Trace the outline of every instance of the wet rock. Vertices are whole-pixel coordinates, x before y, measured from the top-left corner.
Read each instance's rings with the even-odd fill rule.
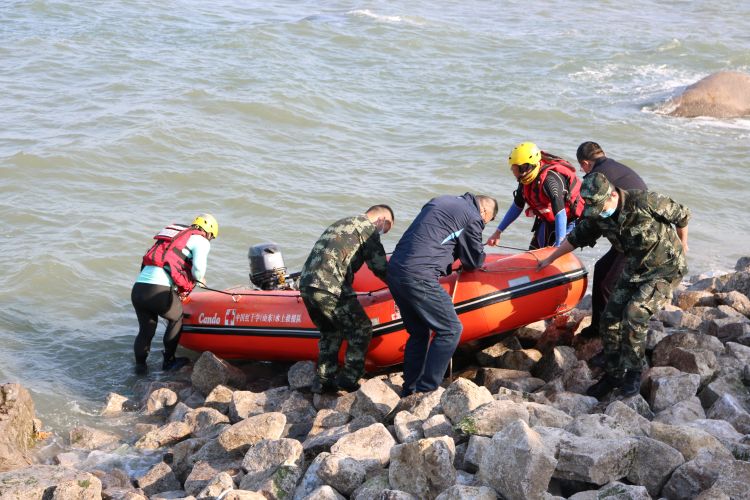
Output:
[[[368,470],[388,465],[391,448],[396,445],[396,441],[382,423],[376,423],[371,425],[357,430],[340,438],[335,444],[331,446],[331,453],[338,453],[347,455],[360,461],[364,466]]]
[[[204,407],[200,407],[190,411],[186,414],[183,421],[189,425],[192,430],[192,437],[204,437],[213,438],[217,436],[219,432],[223,430],[224,426],[220,426],[220,424],[229,424],[229,418],[214,408]]]
[[[86,450],[103,449],[111,449],[117,447],[120,442],[120,438],[113,433],[85,426],[80,426],[74,428],[69,431],[69,440],[72,447]]]
[[[135,444],[135,448],[144,449],[156,449],[162,447],[171,445],[183,440],[190,436],[192,430],[189,425],[183,422],[171,422],[153,431],[149,432],[138,440]]]
[[[746,256],[739,258],[735,265],[735,271],[750,271],[750,256]]]
[[[507,400],[494,400],[491,402],[483,405],[470,412],[456,424],[456,429],[465,434],[470,435],[476,435],[491,436],[500,431],[507,425],[517,420],[523,420],[526,424],[529,420],[529,414],[524,405]]]
[[[236,473],[239,469],[239,461],[234,460],[218,460],[213,462],[203,461],[196,462],[187,478],[184,482],[184,489],[187,494],[200,497],[199,493],[206,488],[220,475],[225,475],[229,480],[233,488],[234,483],[229,472]],[[219,483],[226,483],[220,479]]]
[[[553,476],[557,478],[603,485],[626,476],[631,467],[637,442],[634,438],[618,439],[596,439],[573,436],[563,437],[559,442],[559,450],[557,467]]]
[[[0,472],[24,466],[30,463],[29,453],[35,437],[34,422],[34,404],[29,392],[22,386],[18,384],[1,384],[0,389]]]
[[[369,426],[375,423],[372,417],[367,416],[355,419],[345,425],[329,428],[318,433],[313,436],[309,436],[303,443],[303,447],[307,456],[314,456],[324,451],[328,451],[337,441],[350,434],[358,430]]]
[[[523,404],[529,414],[529,418],[528,422],[531,427],[543,426],[550,427],[557,427],[562,428],[569,424],[574,418],[562,411],[549,405],[541,404],[533,402],[524,402]]]
[[[282,467],[290,467],[289,471],[301,468],[304,462],[303,450],[300,442],[293,439],[284,438],[273,440],[262,440],[249,449],[242,462],[242,466],[246,473],[240,484],[240,489],[257,490],[262,488],[267,479],[274,475]]]
[[[353,417],[361,417],[367,415],[371,416],[377,421],[384,421],[389,414],[395,409],[400,400],[399,395],[389,386],[381,380],[375,378],[367,381],[361,385],[360,389],[355,392],[355,400],[351,408],[350,413]]]
[[[675,426],[652,421],[650,437],[658,440],[680,451],[686,460],[691,460],[696,457],[699,451],[704,450],[710,451],[718,456],[731,457],[731,453],[715,437],[708,433],[698,429],[683,425]]]
[[[482,486],[454,485],[437,496],[435,500],[497,500],[497,494],[490,488]]]
[[[253,445],[265,439],[279,439],[283,433],[286,423],[286,415],[276,412],[271,412],[263,414],[249,417],[233,425],[221,433],[217,439],[222,448],[228,451],[235,451],[240,453],[244,453]]]
[[[314,361],[300,361],[295,363],[289,368],[287,376],[290,389],[294,390],[305,389],[309,389],[316,374],[316,369]]]
[[[655,415],[653,421],[671,425],[679,425],[686,424],[692,421],[705,418],[705,413],[700,401],[696,396],[679,402]]]
[[[232,400],[232,396],[233,392],[231,388],[223,385],[216,385],[205,398],[204,406],[213,408],[224,414],[227,414]]]
[[[731,424],[736,430],[743,434],[750,434],[750,415],[734,397],[730,394],[725,394],[716,400],[707,413],[708,418],[724,420]]]
[[[422,420],[421,420],[407,411],[399,411],[394,418],[394,432],[399,443],[404,443],[418,440],[423,438],[424,434],[422,430]]]
[[[452,439],[445,437],[423,439],[415,442],[393,446],[390,453],[389,482],[392,487],[409,493],[419,498],[434,498],[455,483],[456,472],[453,463],[455,452],[455,446]]]
[[[437,390],[425,393],[415,393],[401,399],[394,412],[407,411],[422,421],[434,415],[442,412],[440,401],[445,389],[439,386]]]
[[[221,385],[238,388],[243,388],[247,380],[244,372],[225,361],[215,356],[212,352],[205,351],[195,363],[191,376],[192,386],[206,396],[217,386]]]
[[[322,452],[315,457],[307,468],[301,480],[298,484],[293,494],[292,499],[295,500],[301,500],[305,499],[317,489],[325,484],[317,473],[324,459],[331,454],[327,452]]]
[[[168,414],[170,408],[174,406],[178,401],[178,397],[174,390],[167,388],[159,388],[150,393],[146,401],[144,412],[145,415],[164,415]]]
[[[557,346],[546,352],[535,366],[531,370],[532,375],[548,382],[563,375],[566,371],[575,367],[578,363],[578,359],[573,348],[566,346]]]
[[[648,400],[651,407],[654,412],[658,412],[667,408],[681,401],[691,398],[695,396],[700,385],[700,376],[695,374],[684,373],[672,367],[653,367],[646,372],[644,387],[648,394]]]
[[[463,378],[459,378],[450,385],[441,396],[440,402],[443,412],[452,422],[456,423],[460,420],[467,414],[476,408],[484,404],[495,400],[490,393],[485,387],[481,387],[468,380]]]
[[[101,498],[101,483],[99,479],[90,473],[51,465],[35,465],[0,473],[0,498],[6,499],[64,499],[97,500]],[[9,392],[16,389],[8,389],[4,396],[7,398]],[[0,391],[6,390],[7,384]]]
[[[234,489],[235,484],[231,476],[226,472],[221,472],[209,481],[207,485],[198,493],[196,498],[200,499],[217,498],[223,493]]]
[[[178,402],[173,408],[167,419],[167,422],[176,422],[183,421],[185,417],[189,412],[193,410],[192,408],[182,402]]]
[[[335,489],[330,486],[326,485],[322,485],[317,488],[308,495],[304,500],[345,500],[345,497],[339,494]]]
[[[680,452],[668,445],[660,441],[646,437],[638,437],[636,443],[634,457],[630,468],[627,474],[627,479],[632,483],[645,486],[651,496],[657,497],[674,470],[686,461]]]
[[[522,349],[520,350],[511,350],[506,352],[497,360],[496,365],[499,368],[524,371],[530,371],[542,357],[542,353],[536,349]]]
[[[148,497],[160,492],[181,489],[181,485],[175,476],[170,466],[163,462],[159,462],[143,475],[135,479],[137,487],[141,488]]]
[[[523,421],[515,421],[493,437],[488,447],[483,451],[478,473],[478,477],[482,483],[490,486],[505,498],[542,498],[557,464],[554,454],[545,444],[539,434]]]
[[[324,483],[333,487],[338,492],[347,496],[351,495],[366,479],[366,468],[358,461],[345,455],[335,454],[329,454],[322,460],[318,469],[317,474]]]
[[[440,414],[429,418],[422,423],[422,430],[425,438],[431,438],[443,436],[447,436],[453,438],[455,437],[455,432],[453,431],[453,427],[451,423],[445,415]]]
[[[106,397],[104,406],[99,414],[102,416],[113,416],[118,415],[124,411],[132,410],[135,405],[126,397],[110,391]]]

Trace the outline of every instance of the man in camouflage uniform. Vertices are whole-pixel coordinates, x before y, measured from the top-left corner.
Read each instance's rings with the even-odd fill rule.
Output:
[[[581,194],[586,204],[582,221],[567,237],[565,242],[548,257],[539,263],[539,268],[545,267],[561,256],[575,249],[586,245],[593,246],[601,235],[606,237],[616,249],[626,256],[627,262],[601,317],[599,330],[602,334],[606,363],[604,376],[586,392],[591,396],[601,398],[617,387],[623,397],[639,393],[641,372],[645,363],[644,346],[649,320],[670,298],[673,287],[678,284],[687,271],[686,259],[688,231],[689,209],[658,193],[638,190],[623,190],[612,186],[602,173],[591,173],[584,178]]]
[[[303,267],[299,284],[301,296],[311,319],[320,331],[319,352],[317,373],[312,385],[312,391],[318,393],[340,389],[349,391],[359,389],[358,379],[364,374],[365,355],[372,335],[372,323],[360,304],[352,287],[354,275],[365,262],[378,278],[385,281],[387,265],[386,255],[379,236],[388,232],[394,224],[393,210],[387,205],[374,205],[364,214],[339,220],[326,229],[316,243]],[[343,369],[338,373],[338,353],[344,340],[348,342]]]

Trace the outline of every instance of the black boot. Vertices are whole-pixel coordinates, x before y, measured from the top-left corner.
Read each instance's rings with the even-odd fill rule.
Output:
[[[164,354],[164,360],[162,366],[162,371],[174,371],[178,370],[189,363],[189,359],[186,357],[176,357],[172,355],[168,357]]]
[[[628,370],[624,378],[624,380],[620,390],[621,395],[624,397],[628,397],[637,395],[640,391],[641,377],[641,372],[633,370]]]
[[[580,330],[577,336],[583,339],[589,339],[598,338],[599,336],[598,328],[592,324]]]
[[[587,389],[586,394],[599,400],[600,400],[614,389],[620,386],[621,381],[607,374],[605,374],[599,381]]]
[[[148,368],[146,362],[144,361],[142,362],[136,362],[135,365],[134,371],[136,375],[144,375],[148,372]]]
[[[311,392],[316,394],[331,393],[336,392],[337,386],[333,381],[326,379],[322,380],[316,375],[311,385]]]

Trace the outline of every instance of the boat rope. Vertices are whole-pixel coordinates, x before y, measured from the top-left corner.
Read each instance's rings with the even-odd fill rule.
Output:
[[[263,290],[253,290],[249,292],[244,292],[230,291],[215,289],[206,286],[202,286],[204,290],[210,291],[234,297],[245,296],[258,296],[258,292],[266,292]],[[355,296],[368,296],[380,291],[388,289],[387,285],[378,289],[366,292],[355,292]],[[262,296],[285,297],[298,299],[300,295],[292,294],[283,294],[263,293]],[[299,291],[290,289],[289,291]]]

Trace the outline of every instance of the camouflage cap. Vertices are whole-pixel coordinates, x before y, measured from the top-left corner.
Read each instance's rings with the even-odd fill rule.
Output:
[[[611,186],[606,176],[600,173],[590,173],[584,177],[580,193],[585,202],[585,208],[583,212],[583,217],[593,217],[597,215],[602,211],[604,203],[611,193]]]

